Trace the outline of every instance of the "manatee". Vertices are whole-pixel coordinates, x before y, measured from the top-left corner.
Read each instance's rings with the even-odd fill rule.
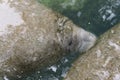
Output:
[[[84,52],[88,50],[94,45],[96,40],[96,36],[93,34],[75,25],[71,20],[64,16],[56,12],[55,12],[34,0],[0,0],[0,76],[6,78],[10,77],[14,78],[18,78],[22,77],[22,75],[30,73],[36,70],[41,69],[52,64],[53,64],[59,60],[65,55],[74,52]]]

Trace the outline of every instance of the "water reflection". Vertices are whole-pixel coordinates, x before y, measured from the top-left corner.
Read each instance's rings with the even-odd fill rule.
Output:
[[[69,17],[76,25],[83,27],[83,28],[92,32],[99,36],[100,35],[113,26],[119,22],[120,22],[120,0],[91,0],[93,1],[89,0],[87,0],[81,5],[83,6],[79,8],[78,6],[79,2],[77,4],[77,8],[76,5],[75,6],[73,5],[68,5],[71,6],[73,7],[66,7],[65,8],[65,3],[63,7],[63,5],[61,5],[62,11],[61,9],[59,10],[58,8],[57,12],[58,11],[62,14]],[[26,77],[26,78],[22,79],[25,80],[59,80],[64,79],[62,78],[66,76],[66,73],[71,65],[71,64],[78,56],[78,54],[74,55],[76,54],[72,54],[63,58],[56,64],[52,66],[47,68],[40,71],[38,71],[31,75]],[[53,5],[52,7],[50,6],[52,8],[55,10],[57,10],[53,8],[58,5],[55,1],[55,5],[54,2],[51,4],[50,5],[54,4]],[[68,4],[66,2],[66,4],[67,6]],[[62,3],[63,0],[61,0]],[[74,3],[75,4],[75,2],[73,1]],[[75,7],[74,9],[73,6]],[[51,0],[53,1],[55,0]],[[69,0],[71,1],[73,0],[71,0]]]

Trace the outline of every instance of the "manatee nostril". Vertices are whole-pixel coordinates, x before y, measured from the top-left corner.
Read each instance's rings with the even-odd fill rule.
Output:
[[[90,40],[88,39],[83,39],[84,42],[90,42]]]

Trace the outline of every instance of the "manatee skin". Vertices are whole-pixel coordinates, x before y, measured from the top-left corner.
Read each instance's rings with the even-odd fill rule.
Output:
[[[0,11],[3,13],[0,13],[0,63],[0,76],[19,78],[23,75],[50,65],[56,62],[63,56],[68,53],[75,52],[83,52],[91,48],[94,44],[96,40],[96,36],[91,33],[86,31],[72,23],[73,22],[66,17],[65,17],[47,8],[35,0],[0,0]]]

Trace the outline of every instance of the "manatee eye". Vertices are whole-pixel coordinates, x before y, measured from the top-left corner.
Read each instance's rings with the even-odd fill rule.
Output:
[[[68,45],[71,46],[73,42],[71,41],[73,40],[71,40]]]

